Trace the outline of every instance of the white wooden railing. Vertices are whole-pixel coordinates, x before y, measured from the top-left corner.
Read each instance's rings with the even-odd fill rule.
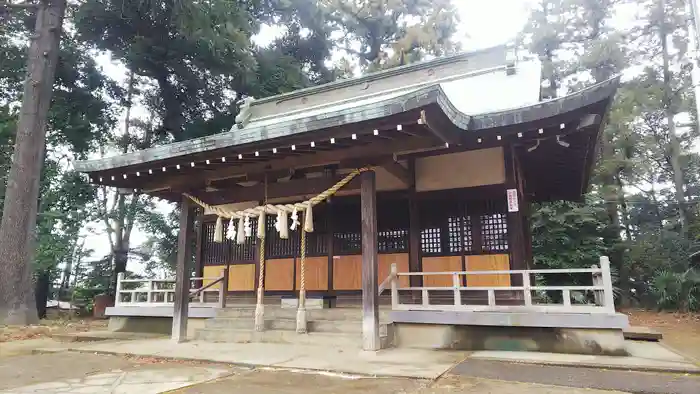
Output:
[[[521,270],[477,271],[443,272],[398,272],[395,263],[391,267],[391,272],[378,288],[380,293],[389,286],[391,290],[392,310],[408,310],[453,311],[476,312],[550,312],[573,313],[614,313],[614,297],[609,258],[601,256],[600,265],[582,269],[543,269]],[[581,274],[590,273],[592,278],[590,286],[539,286],[531,284],[533,277],[555,274]],[[520,276],[522,285],[514,286],[464,286],[461,277],[470,275],[499,275]],[[400,287],[400,278],[412,276],[430,277],[439,276],[448,276],[452,278],[452,286],[436,287],[438,286]],[[462,297],[466,292],[486,292],[486,305],[472,305],[463,303]],[[522,305],[498,305],[496,299],[496,291],[509,291],[516,294],[515,298]],[[550,303],[533,301],[533,292],[538,295],[548,292],[561,292],[562,303]],[[453,292],[453,305],[448,305],[431,303],[431,292]],[[593,292],[592,303],[571,303],[574,292]],[[419,302],[411,303],[402,303],[398,293],[407,291],[420,294]]]
[[[115,306],[135,306],[144,307],[173,306],[175,297],[175,279],[126,279],[123,273],[119,273],[117,280],[117,286]],[[192,277],[188,279],[190,286],[190,304],[198,306],[225,307],[226,299],[226,289],[228,285],[228,270],[224,268],[219,277]]]

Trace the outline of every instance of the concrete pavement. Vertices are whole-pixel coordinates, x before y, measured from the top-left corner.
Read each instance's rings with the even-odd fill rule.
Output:
[[[462,351],[439,351],[419,349],[388,349],[376,352],[366,352],[356,349],[332,347],[288,344],[254,343],[218,343],[194,341],[177,344],[168,339],[121,341],[83,345],[77,345],[70,350],[92,353],[134,355],[185,360],[196,360],[250,366],[261,366],[283,368],[294,368],[376,376],[408,377],[412,378],[435,379],[467,357],[469,353]]]

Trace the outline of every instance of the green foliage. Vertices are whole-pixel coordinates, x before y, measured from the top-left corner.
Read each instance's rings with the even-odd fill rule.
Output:
[[[584,204],[565,202],[557,202],[538,205],[533,212],[531,222],[534,261],[536,265],[549,268],[587,268],[594,264],[598,264],[599,257],[607,254],[609,249],[605,244],[601,234],[605,228],[605,210],[600,206],[592,203]]]

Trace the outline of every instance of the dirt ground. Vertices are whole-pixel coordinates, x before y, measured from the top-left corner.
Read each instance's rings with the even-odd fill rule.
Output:
[[[179,394],[214,394],[226,392],[239,393],[276,394],[355,394],[371,393],[376,394],[450,394],[454,393],[467,394],[602,394],[612,394],[616,392],[553,386],[455,376],[447,376],[434,382],[395,378],[346,378],[285,371],[275,371],[256,370],[245,372],[211,382],[172,392]]]
[[[522,394],[600,394],[613,392],[484,379],[456,376],[448,376],[435,381],[394,378],[362,378],[313,373],[300,371],[237,368],[232,366],[214,364],[209,367],[227,369],[230,375],[214,381],[170,392],[181,394],[212,394],[225,393],[288,394],[429,394],[473,393]],[[168,368],[185,368],[206,365],[202,363],[180,362],[146,358],[129,358],[125,357],[67,352],[29,355],[0,358],[0,391],[36,384],[83,377],[101,372]]]
[[[663,334],[663,343],[673,348],[683,354],[690,357],[699,362],[700,362],[700,314],[694,313],[676,313],[660,312],[637,310],[623,311],[629,316],[630,324],[634,326],[643,326],[655,329]]]
[[[56,320],[41,320],[38,325],[30,326],[0,326],[0,343],[5,342],[51,337],[52,334],[63,333],[82,332],[107,329],[107,320],[68,320],[58,319]]]

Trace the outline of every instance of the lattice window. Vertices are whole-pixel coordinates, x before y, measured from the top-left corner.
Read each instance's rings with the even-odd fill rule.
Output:
[[[508,244],[507,221],[506,214],[502,213],[494,213],[496,214],[480,215],[481,223],[482,247],[483,251],[497,252],[508,251]]]
[[[448,248],[450,253],[455,253],[462,252],[462,245],[461,238],[462,226],[464,221],[463,218],[455,216],[451,216],[447,218],[448,228]]]
[[[463,223],[463,233],[464,237],[463,242],[464,250],[467,252],[472,252],[474,249],[474,244],[472,234],[472,224],[470,216],[465,216]]]
[[[361,253],[361,234],[358,232],[346,232],[342,233],[335,233],[333,241],[334,241],[334,254],[356,254]]]
[[[421,231],[421,246],[423,254],[437,254],[442,253],[441,236],[441,228],[428,228]]]
[[[202,243],[202,260],[205,265],[222,265],[226,263],[227,245],[224,243],[215,243],[214,240],[215,223],[213,222],[202,223],[202,230],[203,234]]]
[[[295,256],[299,249],[298,231],[289,231],[289,239],[284,239],[280,238],[279,233],[275,227],[276,215],[266,215],[266,257],[269,258],[281,258]]]
[[[394,230],[378,231],[378,253],[389,253],[406,252],[408,249],[408,229],[401,229],[399,230]]]
[[[227,243],[231,245],[232,251],[232,261],[253,261],[257,260],[257,256],[255,256],[255,245],[257,241],[257,219],[251,218],[250,221],[252,233],[252,236],[245,238],[245,243],[241,245],[237,244],[235,240],[229,240]]]

